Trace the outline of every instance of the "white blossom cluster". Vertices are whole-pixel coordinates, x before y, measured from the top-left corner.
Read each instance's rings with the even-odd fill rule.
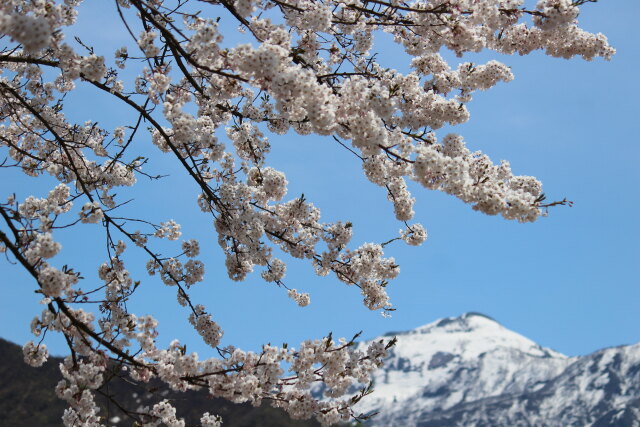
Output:
[[[302,307],[306,306],[310,304],[310,297],[308,293],[300,293],[295,289],[290,289],[288,292],[288,296],[295,301],[298,305]]]
[[[98,201],[92,202],[87,202],[79,213],[80,218],[83,223],[97,223],[102,220],[103,216],[103,212]]]
[[[214,348],[218,346],[223,335],[222,330],[217,323],[212,320],[210,315],[205,313],[204,308],[201,304],[195,307],[195,313],[192,313],[189,317],[189,321],[196,329],[206,343]]]
[[[28,341],[23,347],[24,362],[31,366],[36,367],[40,367],[47,361],[48,357],[48,350],[46,344],[41,344],[37,345],[32,341]]]
[[[43,262],[37,278],[41,286],[41,290],[44,295],[50,297],[60,297],[63,293],[67,293],[70,289],[70,287],[78,281],[77,277],[64,271],[60,270]]]
[[[155,56],[159,54],[160,49],[154,45],[154,41],[157,37],[159,33],[152,31],[143,31],[138,38],[138,45],[145,55],[150,58]]]
[[[185,427],[185,422],[181,419],[179,420],[176,416],[176,410],[167,400],[163,400],[153,406],[149,413],[151,415],[156,419],[149,423],[145,423],[150,427],[154,427],[160,425],[161,423],[169,427]]]
[[[221,427],[223,423],[222,418],[218,415],[212,415],[207,412],[205,412],[200,420],[202,427]]]
[[[87,360],[74,360],[69,356],[59,365],[63,378],[56,387],[56,395],[71,405],[64,412],[62,419],[65,426],[84,425],[92,426],[101,424],[101,419],[98,414],[100,409],[95,402],[92,390],[99,388],[103,382],[103,373],[106,367],[107,361],[105,356],[95,352],[90,355]]]
[[[8,14],[0,9],[0,34],[5,34],[24,46],[26,51],[35,52],[47,47],[50,43],[53,30],[50,25],[44,17],[30,14],[20,14],[16,13]]]
[[[182,234],[180,230],[182,227],[173,220],[169,220],[169,221],[161,223],[160,226],[156,230],[154,234],[157,237],[162,238],[166,238],[169,240],[178,240]]]
[[[488,157],[479,152],[473,153],[467,149],[461,137],[450,133],[443,140],[443,145],[435,144],[421,148],[413,168],[413,179],[432,189],[439,189],[455,196],[468,203],[473,204],[473,208],[490,215],[501,214],[507,219],[516,219],[522,222],[534,221],[540,214],[537,203],[542,194],[542,184],[533,177],[513,175],[508,162],[503,161],[500,165],[494,165]]]
[[[418,246],[422,244],[427,238],[427,232],[423,225],[417,223],[403,230],[400,230],[400,235],[403,240],[409,245],[414,246]]]
[[[50,191],[47,197],[42,199],[29,196],[19,205],[18,212],[21,216],[27,219],[38,219],[42,225],[41,230],[46,232],[51,223],[50,215],[59,215],[70,211],[73,205],[72,201],[68,200],[70,195],[70,191],[68,186],[64,184],[58,184],[55,188]]]
[[[98,270],[98,275],[100,279],[104,281],[106,287],[105,290],[105,295],[108,301],[117,301],[120,296],[127,293],[131,288],[133,284],[133,280],[130,275],[129,271],[125,268],[124,264],[119,257],[111,258],[110,262],[101,264]],[[122,254],[115,252],[118,256]]]
[[[530,176],[513,175],[508,161],[496,163],[452,133],[440,138],[436,130],[470,120],[469,103],[475,94],[515,78],[508,66],[500,62],[449,64],[440,52],[447,49],[459,56],[483,50],[524,55],[539,50],[553,57],[610,58],[615,52],[604,35],[586,32],[577,25],[581,3],[569,0],[541,0],[529,7],[521,0],[377,0],[371,3],[357,0],[236,0],[209,2],[150,0],[113,0],[121,15],[132,42],[101,53],[89,40],[73,38],[80,0],[4,0],[0,6],[0,148],[7,168],[14,167],[30,177],[45,177],[58,183],[45,197],[29,196],[20,203],[13,194],[0,204],[0,250],[34,277],[45,308],[30,324],[35,337],[54,330],[67,336],[72,354],[61,367],[64,378],[56,392],[70,404],[62,419],[65,425],[103,425],[93,394],[102,385],[108,358],[126,368],[120,374],[142,384],[156,378],[175,391],[206,388],[212,396],[259,405],[265,398],[297,418],[315,417],[325,425],[360,417],[351,407],[369,391],[347,396],[351,386],[365,383],[384,357],[390,344],[379,342],[360,352],[345,341],[335,344],[331,338],[305,342],[297,349],[264,346],[259,354],[221,346],[223,331],[211,312],[191,297],[191,286],[205,282],[205,261],[196,259],[209,240],[184,237],[179,223],[146,211],[134,219],[118,212],[131,201],[121,193],[134,194],[140,178],[163,182],[149,154],[135,150],[147,138],[194,183],[198,208],[211,218],[230,280],[242,281],[258,270],[265,281],[284,290],[299,307],[310,304],[310,294],[286,286],[287,256],[308,261],[318,276],[329,276],[358,289],[367,308],[387,314],[393,309],[386,288],[401,271],[395,259],[384,254],[388,244],[399,239],[412,246],[422,245],[429,236],[425,227],[413,221],[415,201],[409,182],[452,195],[481,212],[523,222],[533,222],[559,201],[546,204],[540,181]],[[384,189],[402,229],[386,243],[352,243],[354,225],[348,221],[323,222],[319,207],[302,195],[289,195],[287,175],[269,164],[270,147],[288,132],[321,135],[345,148],[346,155],[357,157],[368,180]],[[136,316],[126,303],[140,286],[126,264],[140,254],[147,257],[148,286],[171,285],[188,322],[220,357],[201,360],[175,341],[165,351],[156,347],[157,321],[151,316]],[[98,284],[92,284],[65,262],[57,230],[104,229],[107,255],[97,262]],[[105,130],[97,117],[76,124],[65,114],[67,94],[81,86],[119,102],[132,119]],[[377,62],[375,39],[384,30],[411,58],[407,74]],[[169,401],[161,399],[137,414],[146,425],[185,425]],[[234,46],[225,41],[215,16],[237,21],[248,42]],[[25,362],[38,367],[47,359],[46,345],[29,342],[24,347]],[[327,401],[313,396],[309,387],[316,382],[325,383]],[[220,417],[207,413],[200,419],[202,426],[220,426]],[[175,253],[163,255],[158,247],[175,247]]]

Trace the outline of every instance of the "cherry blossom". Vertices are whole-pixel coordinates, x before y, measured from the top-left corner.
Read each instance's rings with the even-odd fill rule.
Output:
[[[385,254],[386,245],[399,240],[416,247],[427,241],[427,228],[413,221],[416,206],[412,183],[456,197],[479,212],[530,223],[545,215],[548,207],[569,202],[546,202],[541,183],[535,177],[514,175],[507,161],[495,162],[457,134],[438,135],[437,130],[470,120],[469,104],[475,93],[515,79],[509,67],[500,62],[449,64],[442,53],[447,49],[459,57],[482,50],[524,55],[538,50],[557,58],[610,59],[615,52],[604,35],[585,32],[577,24],[583,1],[543,0],[529,6],[522,0],[226,0],[222,1],[112,0],[121,20],[108,24],[131,39],[127,46],[115,45],[105,50],[94,48],[91,40],[74,39],[80,0],[5,0],[0,7],[0,149],[5,159],[3,166],[57,182],[45,197],[1,195],[0,250],[29,273],[45,307],[31,322],[31,331],[42,340],[48,331],[64,334],[71,353],[60,367],[63,377],[55,392],[70,405],[61,417],[65,425],[107,425],[94,396],[108,378],[121,377],[143,385],[154,379],[173,391],[206,390],[211,396],[258,405],[264,400],[300,419],[315,417],[324,425],[367,418],[352,407],[370,392],[369,377],[381,364],[394,340],[376,342],[359,351],[352,340],[310,339],[294,347],[264,345],[259,353],[220,344],[224,334],[214,312],[191,296],[192,286],[207,286],[205,265],[200,249],[207,236],[216,236],[230,280],[241,281],[258,274],[303,308],[312,302],[309,293],[286,285],[287,260],[292,257],[309,262],[318,276],[330,276],[358,291],[366,307],[388,316],[394,309],[386,289],[401,271],[395,259]],[[270,149],[286,132],[321,135],[345,149],[371,183],[383,188],[402,229],[385,242],[351,242],[356,224],[346,221],[325,222],[320,207],[302,195],[289,195],[286,173],[270,166]],[[127,201],[120,190],[136,191],[141,179],[162,182],[162,176],[147,172],[145,156],[136,156],[132,147],[141,140],[153,142],[153,156],[164,157],[192,180],[195,206],[211,219],[212,229],[198,237],[183,234],[182,226],[169,217],[152,222],[143,208],[135,219],[119,214]],[[202,360],[177,340],[165,349],[157,347],[158,323],[152,315],[139,316],[129,311],[127,303],[141,282],[127,267],[142,256],[146,259],[147,280],[176,292],[177,309],[213,352]],[[115,99],[132,119],[110,128],[103,127],[98,117],[76,124],[65,115],[65,96],[79,87]],[[82,279],[59,240],[63,229],[80,233],[89,228],[103,230],[107,242],[104,257],[95,261],[98,283]],[[145,425],[186,425],[169,401],[159,397],[151,407],[126,409],[130,421]],[[385,33],[411,58],[401,72],[376,60],[376,38]],[[45,342],[24,345],[25,362],[40,367],[49,356]],[[219,28],[219,16],[232,20],[244,34],[243,43],[231,44]],[[221,417],[207,412],[200,419],[202,426],[221,426]],[[324,383],[324,399],[310,392],[313,383]]]

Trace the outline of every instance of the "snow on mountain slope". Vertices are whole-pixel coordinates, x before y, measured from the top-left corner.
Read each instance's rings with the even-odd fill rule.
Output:
[[[357,407],[363,412],[380,412],[368,424],[374,426],[520,426],[619,425],[640,427],[640,345],[612,348],[581,357],[568,357],[538,344],[504,327],[489,317],[476,313],[468,313],[456,318],[445,318],[407,332],[387,334],[399,338],[383,368],[374,376],[374,392]],[[620,424],[623,419],[633,420]]]

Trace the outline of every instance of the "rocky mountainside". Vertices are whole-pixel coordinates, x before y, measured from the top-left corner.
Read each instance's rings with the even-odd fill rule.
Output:
[[[524,337],[505,328],[489,317],[476,313],[468,313],[456,318],[442,319],[411,331],[389,334],[399,339],[384,367],[375,376],[374,385],[375,393],[363,401],[360,408],[363,412],[378,411],[378,415],[368,422],[372,426],[418,426],[422,427],[455,426],[640,426],[640,344],[604,349],[582,357],[569,357],[543,347]]]

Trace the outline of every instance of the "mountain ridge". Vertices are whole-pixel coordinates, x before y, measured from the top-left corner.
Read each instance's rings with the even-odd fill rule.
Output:
[[[568,356],[543,346],[505,327],[489,316],[474,311],[457,317],[444,318],[395,335],[398,339],[382,369],[373,376],[375,393],[357,407],[363,412],[380,412],[367,424],[371,426],[417,426],[421,427],[521,425],[526,426],[605,426],[640,427],[640,344],[613,346],[582,356]]]

